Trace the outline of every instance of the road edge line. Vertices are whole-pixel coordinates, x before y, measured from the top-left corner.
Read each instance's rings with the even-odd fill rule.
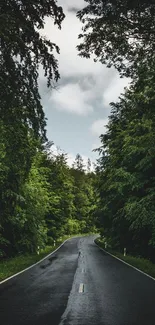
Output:
[[[59,247],[49,254],[42,259],[23,270],[5,279],[0,282],[0,285],[19,275],[22,273],[23,273],[28,270],[37,265],[47,258],[52,255],[64,245],[65,243],[66,242],[71,239],[74,238],[78,238],[76,237],[71,237],[73,238],[69,238],[64,241]]]
[[[94,240],[95,245],[100,249],[109,255],[123,263],[129,266],[139,272],[148,277],[154,281],[155,281],[155,278],[154,278],[148,274],[137,268],[121,259],[105,250],[99,246],[99,245],[95,243],[95,242]]]

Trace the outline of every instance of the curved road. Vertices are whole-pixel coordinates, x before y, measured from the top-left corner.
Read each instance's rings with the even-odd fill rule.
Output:
[[[98,248],[94,243],[94,236],[69,239],[59,250],[36,266],[14,278],[0,285],[0,324],[3,325],[104,325],[155,325],[155,282],[141,273],[113,258]]]

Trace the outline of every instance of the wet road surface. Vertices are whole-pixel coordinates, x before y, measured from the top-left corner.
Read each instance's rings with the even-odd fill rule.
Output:
[[[140,273],[110,256],[98,248],[94,243],[94,236],[69,239],[59,250],[36,266],[14,278],[0,285],[0,325],[103,325],[155,325],[155,281]]]

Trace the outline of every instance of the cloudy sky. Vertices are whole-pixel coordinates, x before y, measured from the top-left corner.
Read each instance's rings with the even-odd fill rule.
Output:
[[[46,116],[48,118],[47,127],[47,133],[48,139],[54,141],[55,145],[60,147],[69,154],[69,163],[71,164],[76,154],[80,153],[86,161],[88,156],[94,162],[98,154],[92,152],[92,149],[99,146],[99,135],[105,132],[108,116],[110,112],[109,102],[116,100],[127,84],[128,80],[124,79],[120,79],[118,73],[113,68],[109,69],[99,63],[94,63],[93,60],[80,58],[76,49],[78,42],[78,35],[81,30],[81,24],[77,18],[75,11],[83,7],[85,3],[84,0],[58,0],[59,4],[63,6],[66,17],[62,25],[61,30],[54,26],[51,19],[47,19],[43,33],[52,41],[56,43],[60,48],[60,55],[58,55],[59,65],[59,70],[61,75],[61,79],[58,83],[56,90],[50,90],[46,88],[45,80],[41,76],[40,83],[40,89],[42,97],[42,101]]]

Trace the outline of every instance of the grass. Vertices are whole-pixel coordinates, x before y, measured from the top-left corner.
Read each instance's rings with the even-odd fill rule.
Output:
[[[79,234],[78,235],[68,236],[67,235],[62,237],[57,241],[55,246],[46,246],[46,248],[42,250],[41,250],[39,255],[35,254],[31,254],[21,255],[8,259],[1,261],[0,262],[0,281],[1,281],[15,274],[36,263],[40,260],[47,256],[47,255],[51,253],[64,242],[64,240],[74,237],[76,237],[88,235],[89,234],[83,234],[85,235]]]
[[[108,252],[123,260],[129,264],[135,267],[149,275],[155,278],[155,264],[154,264],[150,261],[146,259],[138,257],[136,257],[129,255],[124,256],[123,254],[114,250],[110,248],[105,249],[105,240],[103,239],[97,238],[95,241],[100,247],[104,249]]]

